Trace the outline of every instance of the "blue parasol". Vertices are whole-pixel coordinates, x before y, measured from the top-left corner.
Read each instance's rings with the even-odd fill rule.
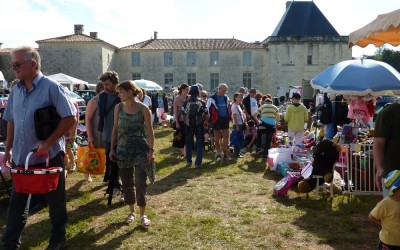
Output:
[[[387,63],[370,59],[358,59],[356,60],[349,60],[338,63],[327,68],[317,76],[311,80],[311,86],[315,89],[329,93],[337,93],[345,95],[355,95],[362,96],[367,95],[378,96],[384,94],[388,91],[400,91],[400,73]]]

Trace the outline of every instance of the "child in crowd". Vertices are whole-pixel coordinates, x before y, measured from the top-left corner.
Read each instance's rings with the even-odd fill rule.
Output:
[[[400,249],[400,170],[393,170],[388,174],[384,180],[384,184],[389,191],[389,196],[380,201],[370,213],[368,217],[369,219],[378,224],[381,225],[382,228],[379,234],[379,242],[378,249]]]
[[[247,151],[251,153],[253,149],[254,146],[255,148],[255,144],[257,135],[257,128],[255,125],[255,121],[253,120],[249,120],[247,124],[246,131],[245,129],[244,136],[244,145]]]

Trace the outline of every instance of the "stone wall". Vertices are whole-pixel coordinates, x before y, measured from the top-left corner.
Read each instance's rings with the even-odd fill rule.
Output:
[[[266,64],[267,52],[263,49],[255,49],[250,52],[252,52],[252,60],[253,64],[250,66],[244,66],[242,61],[243,55],[243,50],[234,50],[212,51],[208,50],[186,51],[185,50],[173,51],[173,65],[169,66],[164,66],[164,52],[170,52],[172,51],[154,50],[119,50],[118,55],[117,70],[121,79],[132,79],[132,73],[140,73],[143,79],[151,80],[164,85],[164,74],[173,73],[173,78],[174,86],[178,86],[182,83],[187,82],[187,73],[196,73],[196,82],[202,83],[205,89],[211,91],[210,80],[210,73],[219,73],[219,82],[228,84],[233,90],[237,90],[242,84],[243,73],[251,73],[253,86],[260,89],[264,89],[267,81],[267,75],[265,70]],[[196,66],[187,66],[187,52],[196,52]],[[219,52],[219,64],[215,66],[210,66],[210,52]],[[132,66],[132,52],[140,52],[140,66]]]
[[[75,42],[73,43],[39,43],[39,52],[42,58],[42,70],[43,74],[48,75],[59,73],[63,73],[90,83],[98,83],[98,75],[108,70],[114,70],[115,53],[113,49],[105,46],[100,42],[89,43],[85,42]],[[109,57],[111,61],[107,61]]]

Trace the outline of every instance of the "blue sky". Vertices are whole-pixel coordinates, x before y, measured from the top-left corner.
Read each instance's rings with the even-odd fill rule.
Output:
[[[84,24],[84,34],[94,31],[98,32],[99,38],[118,47],[126,46],[149,39],[153,36],[153,32],[157,30],[159,38],[234,38],[248,42],[261,41],[270,36],[284,13],[286,0],[140,0],[115,0],[111,1],[99,0],[0,0],[0,16],[2,20],[0,27],[0,43],[3,43],[2,48],[16,47],[22,45],[38,46],[34,41],[72,34],[74,24]],[[370,22],[378,15],[400,8],[400,0],[383,0],[379,1],[365,0],[313,0],[340,35],[346,35]],[[373,54],[376,48],[371,45],[364,49],[354,47],[353,56],[359,56],[363,54]]]

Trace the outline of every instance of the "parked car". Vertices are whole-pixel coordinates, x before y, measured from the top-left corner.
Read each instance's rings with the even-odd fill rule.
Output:
[[[79,112],[80,114],[85,113],[86,109],[86,103],[84,99],[82,97],[75,93],[71,91],[68,91],[69,94],[73,102],[76,102],[78,105]]]
[[[84,99],[86,104],[88,103],[90,99],[94,97],[96,94],[94,90],[75,90],[77,91],[73,91]]]

